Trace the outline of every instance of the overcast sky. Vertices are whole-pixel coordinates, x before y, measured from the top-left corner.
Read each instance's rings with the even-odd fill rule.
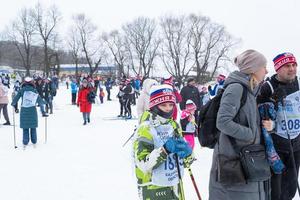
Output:
[[[162,15],[169,14],[200,13],[209,17],[214,21],[227,27],[228,32],[238,38],[242,39],[241,47],[236,52],[240,52],[246,49],[255,49],[261,52],[267,57],[269,69],[272,69],[272,58],[280,53],[288,51],[294,53],[296,57],[300,60],[300,44],[299,40],[300,34],[300,0],[201,0],[106,0],[82,0],[78,1],[74,0],[41,0],[40,2],[45,5],[56,4],[60,10],[64,18],[63,27],[67,27],[71,17],[73,14],[83,12],[89,17],[98,25],[99,29],[107,31],[118,28],[124,23],[129,22],[136,17],[141,16],[145,16],[157,18]],[[37,2],[36,0],[8,0],[0,6],[0,32],[17,15],[19,10],[23,7],[33,7]]]

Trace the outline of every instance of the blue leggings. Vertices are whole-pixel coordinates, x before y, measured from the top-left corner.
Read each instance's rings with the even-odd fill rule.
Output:
[[[31,129],[27,128],[29,129],[23,129],[23,145],[28,145],[29,141],[29,131],[30,129],[30,134],[31,142],[34,144],[38,143],[37,142],[37,135],[36,128],[29,128]]]

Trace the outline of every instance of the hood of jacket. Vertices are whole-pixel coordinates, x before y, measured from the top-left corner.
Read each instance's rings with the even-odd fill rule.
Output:
[[[147,94],[148,95],[150,95],[150,90],[153,85],[157,85],[158,83],[156,80],[152,79],[146,79],[145,81],[144,79],[143,86],[143,92]]]
[[[260,88],[261,84],[252,90],[250,86],[250,75],[243,73],[239,71],[235,71],[231,73],[230,74],[226,80],[224,84],[224,87],[228,86],[230,84],[235,83],[239,83],[246,87],[250,93],[251,93],[255,96],[257,96],[258,92]]]

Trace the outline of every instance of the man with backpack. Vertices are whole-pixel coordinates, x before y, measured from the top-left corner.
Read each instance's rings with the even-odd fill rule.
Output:
[[[290,200],[294,198],[298,183],[298,176],[300,161],[300,121],[299,117],[300,113],[299,109],[300,105],[299,99],[300,91],[300,83],[298,77],[296,76],[297,72],[297,64],[296,59],[292,53],[283,53],[276,56],[273,60],[276,73],[267,81],[262,86],[261,93],[258,97],[258,103],[273,102],[277,111],[277,118],[271,136],[273,140],[276,151],[283,162],[286,168],[285,172],[281,174],[272,174],[271,183],[271,191],[272,200]]]

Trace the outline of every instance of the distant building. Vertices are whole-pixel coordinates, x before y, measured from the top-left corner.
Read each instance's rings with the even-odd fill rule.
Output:
[[[113,65],[108,65],[104,66],[102,65],[101,67],[100,65],[95,73],[95,74],[112,75],[116,75],[117,71],[117,67]],[[61,65],[60,66],[60,73],[65,74],[75,74],[76,68],[75,64],[63,64]],[[79,64],[78,67],[78,73],[87,73],[87,75],[90,71],[89,66],[86,64]]]
[[[0,66],[0,74],[4,74],[2,73],[7,74],[9,74],[14,72],[14,69],[12,67],[6,66]]]

